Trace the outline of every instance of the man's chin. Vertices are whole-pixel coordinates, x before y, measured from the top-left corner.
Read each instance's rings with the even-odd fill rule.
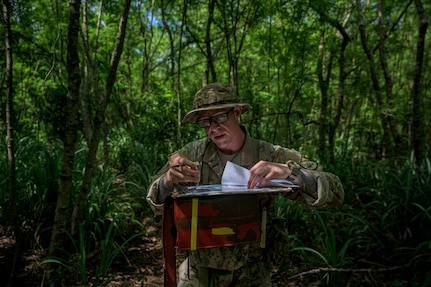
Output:
[[[227,143],[222,139],[212,139],[212,140],[216,145],[218,148],[218,149],[222,150],[228,147]]]

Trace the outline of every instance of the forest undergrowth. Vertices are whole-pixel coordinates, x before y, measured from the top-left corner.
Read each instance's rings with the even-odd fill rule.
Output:
[[[283,256],[276,259],[273,279],[278,286],[429,286],[431,282],[431,231],[429,227],[431,223],[431,166],[428,159],[421,168],[414,166],[408,157],[382,161],[360,160],[339,160],[342,164],[333,167],[329,170],[339,175],[344,185],[346,196],[343,206],[332,209],[313,209],[288,200],[281,196],[277,199],[275,212],[271,219],[277,222],[278,242],[283,242]],[[145,200],[146,189],[154,172],[153,163],[140,154],[127,161],[127,168],[123,170],[99,166],[98,174],[94,177],[86,211],[86,217],[80,224],[78,234],[73,236],[67,231],[68,245],[64,247],[65,258],[46,258],[54,215],[56,194],[58,187],[58,167],[62,156],[58,148],[47,146],[29,138],[20,140],[17,156],[17,184],[22,253],[18,278],[36,286],[161,286],[163,270],[160,229],[160,218],[154,217]],[[3,278],[8,278],[17,240],[7,224],[8,197],[5,180],[7,174],[6,161],[2,158],[2,174],[0,214],[0,246],[1,250],[0,265]],[[75,198],[79,189],[86,149],[76,152],[74,193],[71,198]],[[45,272],[47,264],[54,264],[56,271],[49,279]]]

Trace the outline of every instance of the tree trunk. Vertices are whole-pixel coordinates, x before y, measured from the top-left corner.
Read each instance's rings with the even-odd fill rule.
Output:
[[[363,20],[361,4],[360,0],[356,0],[359,18],[359,29],[362,47],[368,59],[369,65],[370,74],[376,98],[377,106],[378,111],[380,111],[380,117],[382,125],[383,135],[381,146],[382,146],[382,157],[385,157],[387,153],[391,153],[392,148],[390,138],[388,132],[390,130],[390,126],[387,117],[384,113],[385,107],[383,101],[381,90],[378,78],[378,73],[376,69],[376,63],[374,57],[373,52],[368,43],[365,27]]]
[[[344,101],[344,86],[347,75],[345,71],[345,51],[347,46],[350,41],[350,37],[344,27],[350,18],[350,13],[347,14],[342,24],[333,19],[318,5],[312,2],[313,9],[317,11],[323,21],[328,23],[338,31],[337,36],[341,42],[340,45],[338,60],[338,64],[339,68],[337,93],[335,115],[331,117],[333,121],[328,121],[327,118],[320,121],[321,128],[320,131],[321,135],[319,138],[320,153],[323,158],[329,155],[329,162],[334,165],[335,161],[335,154],[334,156],[335,142],[334,144],[336,130],[340,122]],[[328,74],[325,80],[322,75],[319,76],[319,85],[323,80],[323,88],[327,90],[322,92],[322,111],[326,111],[328,100],[324,101],[324,95],[328,98],[328,92],[332,62],[333,61],[329,60]],[[322,133],[327,133],[328,139],[328,147],[326,152],[325,143],[325,134]],[[319,50],[319,62],[321,57]],[[333,59],[331,55],[329,59]],[[324,73],[320,71],[320,74]]]
[[[419,30],[417,43],[415,72],[413,82],[413,91],[412,96],[413,108],[412,137],[411,141],[414,153],[415,162],[417,166],[421,165],[423,158],[423,145],[426,140],[424,130],[423,113],[424,115],[423,104],[424,104],[421,93],[421,78],[424,59],[425,41],[428,24],[427,16],[421,0],[415,0],[416,9],[420,19],[418,30]]]
[[[80,10],[81,0],[70,0],[69,5],[69,11],[67,60],[68,82],[68,93],[66,111],[66,123],[64,144],[60,175],[59,189],[52,234],[49,250],[48,257],[57,257],[66,258],[65,246],[66,236],[64,231],[70,218],[70,207],[69,200],[73,182],[72,177],[73,167],[77,137],[78,119],[79,93],[81,79],[80,75],[78,47],[78,37],[80,26]]]
[[[386,110],[391,111],[393,110],[393,82],[392,77],[387,60],[385,45],[385,37],[386,33],[384,24],[383,13],[383,5],[382,0],[378,0],[379,22],[379,43],[378,47],[380,63],[381,65],[385,81],[386,99]],[[396,146],[396,150],[401,150],[401,140],[398,133],[396,126],[395,119],[395,115],[387,113],[386,114],[387,121],[390,128],[390,133]]]
[[[89,84],[90,80],[89,79],[93,72],[91,68],[90,61],[88,58],[88,40],[87,9],[87,2],[84,2],[83,12],[81,33],[80,33],[84,48],[84,53],[86,53],[87,65],[82,65],[82,88],[79,99],[80,100],[81,116],[83,127],[83,133],[88,145],[90,141],[92,136],[91,118],[90,114],[89,93],[90,95]]]
[[[250,28],[254,23],[258,21],[257,13],[260,3],[258,2],[249,1],[239,4],[231,0],[230,2],[224,1],[217,2],[223,21],[223,31],[227,50],[229,66],[229,83],[238,88],[238,64],[245,39]]]
[[[124,3],[120,21],[116,44],[111,56],[108,76],[107,76],[105,92],[101,98],[99,103],[96,108],[96,112],[93,127],[94,125],[93,135],[90,143],[82,185],[72,216],[72,227],[71,225],[72,234],[74,234],[78,225],[81,220],[86,204],[89,191],[91,187],[91,181],[94,170],[97,165],[97,152],[103,132],[103,125],[105,121],[105,116],[106,108],[116,80],[116,73],[123,49],[127,23],[130,7],[131,0],[125,0]]]
[[[97,55],[97,41],[98,35],[96,38],[96,44],[94,50],[94,54],[92,57],[89,43],[89,39],[87,29],[87,3],[84,3],[83,14],[81,37],[84,48],[84,52],[86,61],[86,65],[84,65],[84,71],[83,76],[84,83],[82,92],[80,96],[81,111],[83,124],[84,135],[88,146],[90,146],[93,135],[93,131],[94,127],[91,118],[91,108],[90,93],[92,94],[96,102],[102,97],[97,77],[98,73],[96,65],[93,59],[96,59]],[[99,33],[102,11],[102,6],[103,2],[100,0],[98,9],[99,11],[98,22],[97,26],[96,35],[100,34]],[[91,92],[89,88],[90,83],[93,87]]]
[[[138,6],[139,20],[139,30],[141,35],[143,39],[142,52],[142,62],[143,60],[142,68],[142,74],[141,95],[148,91],[150,68],[150,61],[149,52],[147,52],[151,50],[151,37],[150,37],[153,33],[152,29],[154,23],[148,23],[141,20],[145,18],[147,21],[151,21],[147,14],[153,14],[155,2],[153,0],[150,11],[147,11],[146,14],[141,17],[141,5]],[[150,27],[151,30],[149,32],[147,27]]]
[[[9,221],[12,226],[14,226],[16,222],[17,211],[15,203],[16,195],[15,151],[14,142],[14,120],[13,97],[13,66],[12,43],[12,39],[10,23],[10,4],[8,0],[3,0],[3,13],[5,33],[6,63],[6,118],[7,140],[8,162],[8,171],[9,169],[8,178],[9,204]]]
[[[329,126],[328,137],[329,135],[329,142],[328,146],[329,154],[329,161],[333,166],[335,163],[335,137],[337,128],[340,122],[344,104],[344,92],[345,80],[347,76],[345,69],[345,50],[347,45],[349,41],[349,38],[343,38],[340,49],[340,53],[338,61],[339,69],[338,81],[337,94],[337,98],[336,111],[333,120]]]
[[[23,238],[21,231],[20,224],[18,224],[18,215],[16,203],[16,173],[15,150],[15,146],[14,142],[15,136],[15,121],[13,103],[13,66],[12,39],[10,17],[11,6],[8,0],[2,0],[3,11],[2,9],[3,16],[5,44],[6,70],[6,118],[7,140],[8,168],[8,180],[7,178],[9,197],[8,223],[12,228],[15,238],[15,249],[13,262],[11,262],[11,270],[7,282],[7,286],[13,286],[17,274],[16,270],[22,254]]]
[[[183,2],[182,17],[178,40],[179,41],[178,46],[177,68],[176,75],[174,83],[176,93],[177,101],[177,137],[179,146],[182,146],[182,137],[181,128],[182,120],[181,97],[181,83],[182,65],[181,67],[182,61],[182,51],[183,49],[182,36],[184,32],[184,28],[186,25],[187,14],[188,8],[188,0],[184,0]]]
[[[208,4],[208,21],[206,27],[205,42],[206,48],[207,62],[206,77],[206,81],[207,83],[212,82],[216,82],[217,80],[217,76],[214,64],[214,56],[211,47],[211,27],[213,22],[214,16],[215,0],[210,0]]]
[[[234,21],[233,15],[226,15],[226,10],[225,5],[226,7],[227,3],[224,3],[224,5],[221,5],[220,8],[224,23],[224,37],[226,41],[226,46],[228,58],[229,66],[229,83],[233,86],[235,86],[237,81],[236,77],[236,73],[234,69],[235,53],[235,46],[233,49],[231,41],[232,43],[231,37],[235,37],[234,43],[236,43],[236,38],[237,34],[235,30],[236,22],[232,23],[232,27],[229,27],[228,20]]]
[[[326,66],[326,74],[323,67],[324,65],[324,55],[325,35],[325,31],[322,30],[320,35],[319,52],[317,67],[317,71],[319,87],[321,92],[321,101],[319,119],[319,153],[322,160],[325,160],[326,156],[326,141],[328,130],[328,124],[327,120],[328,116],[329,95],[328,94],[329,85],[332,71],[332,64],[333,54],[331,51],[330,53],[327,65]]]
[[[161,14],[162,18],[162,22],[164,27],[168,34],[169,39],[170,51],[169,60],[170,64],[168,76],[169,79],[172,87],[172,91],[176,91],[175,78],[175,42],[173,33],[166,19],[166,7],[164,2],[163,0],[161,1],[162,9]],[[181,137],[181,128],[180,130],[181,123],[181,111],[177,104],[177,142],[180,143],[182,142]]]

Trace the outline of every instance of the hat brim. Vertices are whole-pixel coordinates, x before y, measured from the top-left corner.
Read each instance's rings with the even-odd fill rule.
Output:
[[[245,103],[229,103],[231,104],[226,104],[212,105],[207,107],[195,109],[191,111],[186,114],[182,121],[182,123],[196,123],[198,119],[198,113],[202,111],[213,110],[221,109],[239,106],[243,107],[243,111],[241,112],[245,113],[252,108],[249,104]]]

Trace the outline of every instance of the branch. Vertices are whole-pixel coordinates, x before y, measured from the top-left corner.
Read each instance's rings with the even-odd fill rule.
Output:
[[[332,26],[337,29],[342,36],[344,40],[344,41],[348,42],[350,41],[350,37],[347,32],[344,28],[342,24],[341,24],[337,21],[329,16],[324,10],[322,10],[318,3],[316,6],[316,2],[312,1],[310,3],[312,9],[316,11],[323,20],[324,20]]]
[[[245,121],[242,121],[245,123],[257,121],[264,117],[276,116],[281,115],[291,115],[298,114],[298,116],[300,119],[301,123],[305,126],[310,124],[314,124],[319,125],[318,121],[312,120],[306,122],[302,113],[300,112],[276,112],[274,113],[268,113],[263,115],[257,116],[249,120]]]
[[[383,40],[386,40],[395,29],[395,28],[401,20],[401,19],[403,16],[407,11],[410,5],[412,4],[413,0],[410,0],[406,5],[404,9],[400,14],[396,21],[395,21],[391,27],[385,34],[385,36]],[[373,55],[375,52],[378,48],[379,44],[377,44],[373,49]]]
[[[328,267],[321,267],[302,272],[298,274],[288,277],[287,280],[289,280],[306,275],[314,274],[322,272],[337,272],[362,273],[383,272],[388,272],[393,271],[404,268],[410,265],[410,263],[408,264],[384,268],[367,268],[351,269],[347,269]]]

